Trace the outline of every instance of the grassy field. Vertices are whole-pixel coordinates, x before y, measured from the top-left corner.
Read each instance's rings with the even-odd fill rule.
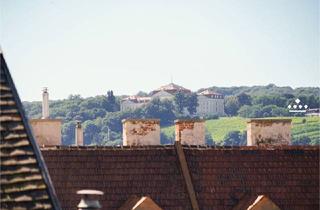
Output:
[[[226,134],[231,131],[236,131],[234,130],[242,131],[246,130],[246,121],[249,119],[238,117],[224,117],[214,120],[210,120],[206,121],[206,128],[216,142],[221,142]],[[304,136],[308,136],[313,143],[319,142],[320,136],[320,117],[291,117],[293,125],[292,130],[293,139],[295,139]],[[174,139],[174,126],[162,128],[162,132],[167,136]],[[303,119],[307,119],[305,123],[303,123]]]

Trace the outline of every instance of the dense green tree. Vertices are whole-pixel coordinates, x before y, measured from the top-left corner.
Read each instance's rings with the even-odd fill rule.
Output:
[[[174,139],[172,138],[170,137],[172,136],[168,136],[163,132],[161,132],[160,137],[160,142],[162,145],[167,144],[173,144],[174,143]]]
[[[206,128],[205,135],[205,141],[206,145],[212,146],[215,145],[215,141],[213,139],[211,134],[209,133],[207,129]]]
[[[106,109],[110,112],[114,112],[119,110],[119,105],[117,103],[116,97],[114,95],[112,90],[111,90],[107,92],[107,104]]]
[[[23,102],[24,109],[26,110],[27,117],[30,119],[36,119],[41,118],[42,108],[41,102]]]
[[[293,139],[292,144],[293,145],[307,145],[311,144],[311,139],[307,136],[302,136],[302,137],[295,139]]]
[[[179,114],[182,114],[184,109],[186,106],[187,99],[187,95],[181,91],[180,91],[176,93],[174,97],[174,102],[176,110]]]
[[[237,113],[240,107],[240,105],[238,101],[237,97],[233,96],[228,96],[230,97],[226,97],[225,102],[225,111],[228,115],[235,116]]]
[[[274,105],[285,108],[287,105],[287,99],[284,97],[277,95],[264,95],[256,97],[255,97],[253,101],[253,104],[257,105],[260,104],[263,106],[272,105]]]
[[[198,103],[198,98],[196,93],[193,93],[187,96],[186,106],[187,104],[187,109],[190,115],[194,115],[197,111]]]
[[[251,106],[245,105],[241,107],[238,112],[239,114],[239,116],[246,118],[258,118],[263,117],[263,111],[262,113],[263,106],[261,105],[255,105]]]
[[[316,95],[311,95],[307,97],[307,101],[304,103],[306,104],[310,107],[308,108],[320,108],[320,99],[319,95],[315,96]]]
[[[160,118],[162,124],[168,125],[172,124],[173,120],[179,117],[190,118],[184,111],[187,110],[192,114],[193,112],[187,109],[189,104],[193,101],[188,98],[191,95],[181,92],[182,97],[178,100],[175,98],[174,103],[159,101],[150,105],[150,106],[132,111],[124,112],[118,111],[121,97],[116,97],[110,89],[106,95],[84,98],[79,95],[70,95],[67,99],[59,100],[50,100],[49,104],[50,108],[50,118],[58,118],[63,120],[62,131],[62,140],[63,144],[74,144],[75,121],[81,121],[85,129],[85,144],[95,144],[112,145],[121,143],[122,119],[131,118]],[[230,115],[239,115],[243,117],[260,117],[287,116],[289,113],[287,107],[288,104],[293,102],[296,98],[300,98],[303,104],[307,104],[311,108],[318,108],[320,103],[320,98],[319,96],[320,88],[299,88],[293,89],[289,87],[277,87],[274,85],[267,85],[269,86],[237,87],[226,88],[214,87],[211,90],[227,95],[225,105],[226,113]],[[29,119],[41,118],[41,102],[37,102],[23,102],[23,104]],[[311,144],[320,144],[318,139],[312,138]],[[175,101],[180,101],[180,105],[179,112]],[[252,106],[248,105],[250,100],[249,97],[251,97]],[[291,116],[302,115],[304,114],[291,114]],[[140,96],[146,96],[142,92]]]
[[[75,133],[76,121],[68,121],[63,124],[62,131],[62,144],[66,145],[70,145],[75,144]]]
[[[155,99],[153,99],[143,110],[144,116],[148,118],[156,118],[160,119],[160,121],[161,125],[165,125],[172,124],[176,117],[174,113],[174,107],[171,100],[161,100],[157,98]]]
[[[141,91],[139,91],[136,95],[136,96],[143,97],[147,97],[150,95],[148,93]]]
[[[245,93],[242,93],[236,96],[239,103],[239,105],[240,107],[244,105],[250,105],[252,104],[252,100],[251,96]]]
[[[99,136],[100,128],[96,125],[94,121],[88,120],[83,123],[84,133],[84,143],[85,145],[96,144],[100,144],[101,142],[101,138],[99,138]]]
[[[246,132],[242,133],[239,131],[230,131],[224,138],[224,145],[227,146],[242,146],[246,145]]]

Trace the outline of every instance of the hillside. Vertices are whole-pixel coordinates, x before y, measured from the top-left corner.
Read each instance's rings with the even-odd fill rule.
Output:
[[[84,98],[79,95],[70,95],[67,99],[57,100],[52,100],[49,102],[50,110],[50,117],[54,119],[63,119],[62,132],[62,143],[67,145],[74,143],[74,128],[78,120],[82,123],[84,130],[84,136],[85,144],[106,145],[114,145],[121,144],[122,119],[131,118],[156,118],[160,120],[162,126],[172,125],[174,120],[186,116],[182,116],[175,101],[167,101],[153,100],[148,105],[136,110],[120,111],[120,106],[121,96],[114,95],[112,90],[106,92],[106,94],[92,97]],[[320,103],[319,91],[319,87],[307,87],[294,89],[290,87],[278,87],[272,84],[267,86],[239,87],[211,87],[216,91],[226,95],[225,102],[225,111],[228,116],[235,116],[231,118],[221,118],[218,120],[210,120],[207,123],[208,130],[206,137],[211,143],[210,134],[217,142],[221,142],[226,134],[233,130],[243,131],[245,128],[245,118],[292,116],[286,107],[297,97],[311,108],[318,108]],[[294,133],[294,138],[303,138],[306,132],[313,141],[319,137],[318,129],[319,127],[317,123],[299,124],[297,121]],[[23,104],[29,119],[36,119],[41,117],[41,102],[33,101],[35,102],[24,102]],[[163,143],[170,142],[173,138],[173,130],[169,128],[164,130],[168,130],[167,135],[161,134],[164,140]],[[210,119],[212,119],[216,116],[207,116]],[[237,95],[240,93],[248,93],[244,94]],[[298,121],[302,119],[297,118]]]
[[[219,119],[206,121],[206,129],[211,135],[215,142],[222,142],[224,137],[228,132],[233,131],[241,131],[241,132],[246,130],[246,123],[247,119],[239,117],[224,117]],[[306,136],[310,138],[312,144],[319,144],[320,134],[320,117],[291,117],[293,124],[292,131],[293,141],[299,138]],[[174,126],[170,126],[162,129],[163,133],[170,138],[174,138]],[[305,123],[303,123],[303,119],[307,119]]]
[[[256,96],[269,95],[283,95],[288,94],[297,96],[300,95],[310,95],[319,96],[320,91],[320,87],[303,87],[293,88],[289,86],[282,87],[274,85],[275,84],[268,84],[270,85],[262,86],[242,86],[224,87],[220,87],[214,86],[198,90],[198,92],[200,92],[206,89],[209,89],[213,91],[218,92],[227,96],[230,95],[237,95],[243,93],[245,93],[252,96],[252,97]]]

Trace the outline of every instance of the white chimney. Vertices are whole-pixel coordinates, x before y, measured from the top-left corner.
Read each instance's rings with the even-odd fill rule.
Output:
[[[83,131],[82,127],[81,122],[77,122],[75,132],[75,143],[76,145],[80,145],[80,146],[84,145],[83,136]]]
[[[160,145],[160,120],[158,119],[124,119],[123,121],[122,119],[123,127],[123,144],[124,146],[133,145]]]
[[[43,89],[42,98],[43,96],[42,103],[42,119],[49,119],[49,96],[48,89],[49,88],[45,87]]]
[[[247,146],[260,145],[290,145],[291,143],[291,126],[292,120],[290,119],[250,119],[247,123]]]
[[[205,122],[204,120],[190,119],[187,119],[183,120],[175,120],[175,139],[183,144],[194,145],[204,145],[205,143]]]

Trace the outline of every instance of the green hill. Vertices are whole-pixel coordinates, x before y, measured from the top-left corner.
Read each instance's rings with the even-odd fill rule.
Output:
[[[228,132],[237,130],[240,131],[246,131],[246,121],[249,119],[238,117],[224,117],[219,119],[206,121],[206,129],[211,135],[215,142],[219,142],[223,141],[224,137]],[[292,129],[293,141],[298,138],[305,136],[309,137],[313,145],[319,143],[320,137],[320,117],[288,117],[292,119],[293,126]],[[174,138],[174,127],[170,126],[162,129],[162,131],[166,136],[170,138]],[[307,119],[305,123],[303,123],[303,119]]]

